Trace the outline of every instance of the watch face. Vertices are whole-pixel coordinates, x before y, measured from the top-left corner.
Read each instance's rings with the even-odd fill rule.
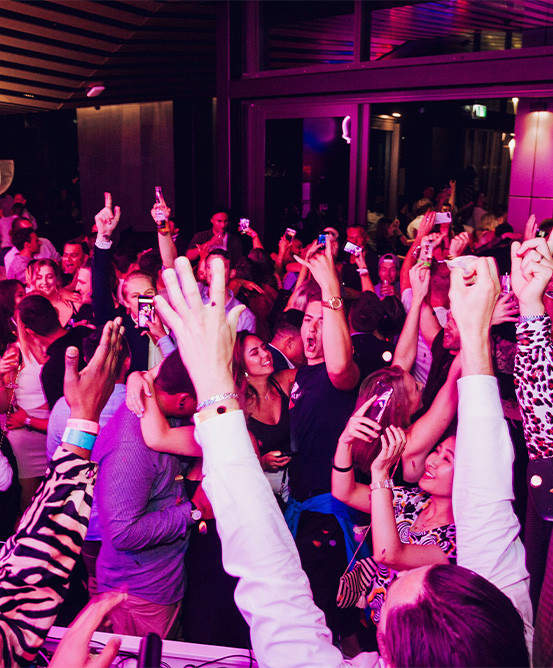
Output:
[[[342,299],[338,297],[333,297],[329,299],[327,303],[330,308],[334,310],[335,310],[339,309],[342,305]]]

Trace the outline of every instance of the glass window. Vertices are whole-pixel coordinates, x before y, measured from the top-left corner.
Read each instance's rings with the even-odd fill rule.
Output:
[[[354,26],[354,3],[349,0],[338,2],[261,2],[262,47],[261,68],[268,70],[294,68],[315,65],[342,64],[353,62]]]
[[[522,0],[515,3],[502,0],[487,3],[480,0],[441,0],[437,2],[423,2],[370,11],[370,60],[376,60],[501,50],[543,45],[547,36],[544,32],[544,27],[553,25],[553,7],[551,3],[538,0]]]

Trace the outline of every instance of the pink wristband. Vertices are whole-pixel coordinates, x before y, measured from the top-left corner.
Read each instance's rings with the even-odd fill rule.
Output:
[[[85,432],[95,435],[98,435],[99,431],[99,424],[90,420],[70,418],[67,421],[67,428]]]

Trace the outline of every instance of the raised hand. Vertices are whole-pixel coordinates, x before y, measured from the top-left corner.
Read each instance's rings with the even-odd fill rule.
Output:
[[[469,244],[470,240],[469,234],[467,232],[463,232],[456,236],[451,240],[449,249],[450,255],[454,258],[462,255],[464,251]]]
[[[425,263],[417,263],[409,270],[409,277],[412,289],[413,296],[413,300],[419,300],[421,303],[428,293],[430,281],[430,269]]]
[[[544,312],[543,295],[545,291],[553,273],[553,261],[551,253],[553,244],[551,235],[548,240],[540,237],[530,238],[522,244],[514,242],[511,247],[511,261],[512,265],[511,280],[514,292],[519,301],[521,315],[539,315]]]
[[[311,271],[312,275],[321,288],[323,295],[323,300],[329,297],[326,295],[337,296],[340,294],[340,286],[332,254],[330,236],[326,234],[326,244],[323,252],[317,252],[322,249],[320,244],[312,245],[308,251],[305,260],[294,254],[294,259],[302,265]]]
[[[340,437],[339,442],[344,445],[351,445],[355,439],[359,439],[367,443],[371,443],[378,439],[380,435],[381,427],[378,423],[364,416],[364,414],[377,398],[375,395],[363,403],[357,411],[352,415]]]
[[[536,220],[536,216],[532,213],[526,222],[524,236],[524,241],[535,238],[537,232],[538,224]]]
[[[434,226],[435,222],[436,212],[430,210],[425,213],[417,231],[416,240],[417,243],[420,243],[424,237],[428,235],[432,230]]]
[[[72,346],[67,349],[65,359],[64,395],[71,410],[71,417],[90,420],[98,422],[100,414],[113,390],[115,378],[115,372],[121,347],[121,339],[124,333],[124,328],[121,324],[121,318],[116,318],[113,322],[109,320],[104,327],[100,343],[88,365],[82,371],[78,370],[79,351],[76,347]]]
[[[451,282],[449,294],[451,309],[460,333],[462,368],[463,375],[493,375],[489,342],[489,333],[492,315],[500,289],[495,259],[483,257],[476,260],[471,264],[470,273],[466,274],[462,268],[456,267],[451,271]]]
[[[406,444],[406,439],[405,432],[400,428],[392,425],[386,428],[381,437],[381,449],[371,466],[371,474],[372,482],[377,482],[389,478],[391,468],[397,463],[405,448]]]
[[[231,372],[231,363],[237,324],[239,316],[245,307],[237,306],[228,314],[228,322],[225,313],[226,296],[224,264],[222,258],[213,257],[209,304],[203,304],[190,263],[187,258],[180,257],[175,261],[176,272],[168,268],[163,274],[172,307],[160,295],[154,298],[157,311],[176,337],[181,357],[193,381],[199,403],[215,395],[234,392],[234,384]]]
[[[95,215],[95,221],[98,231],[98,238],[102,241],[110,241],[113,233],[120,219],[120,207],[116,206],[114,211],[112,208],[112,198],[111,193],[105,191],[105,207]]]

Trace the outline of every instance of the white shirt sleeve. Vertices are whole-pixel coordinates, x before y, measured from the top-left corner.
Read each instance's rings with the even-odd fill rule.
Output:
[[[196,417],[196,438],[202,447],[204,457],[203,470],[205,478],[202,484],[213,507],[222,544],[223,562],[226,572],[240,579],[235,594],[236,603],[250,627],[253,650],[259,665],[277,668],[307,668],[313,666],[328,668],[352,665],[368,668],[383,665],[377,653],[359,655],[352,664],[344,660],[339,650],[332,645],[332,636],[325,623],[324,615],[314,604],[308,578],[302,569],[296,546],[253,449],[242,411],[234,411],[200,422]]]
[[[496,377],[483,375],[462,377],[458,382],[459,399],[457,436],[453,490],[453,508],[457,534],[457,564],[477,573],[494,584],[509,597],[523,618],[527,642],[531,657],[532,627],[532,608],[529,595],[529,576],[525,566],[525,552],[519,536],[520,526],[512,507],[514,497],[512,483],[513,447],[504,417]]]

